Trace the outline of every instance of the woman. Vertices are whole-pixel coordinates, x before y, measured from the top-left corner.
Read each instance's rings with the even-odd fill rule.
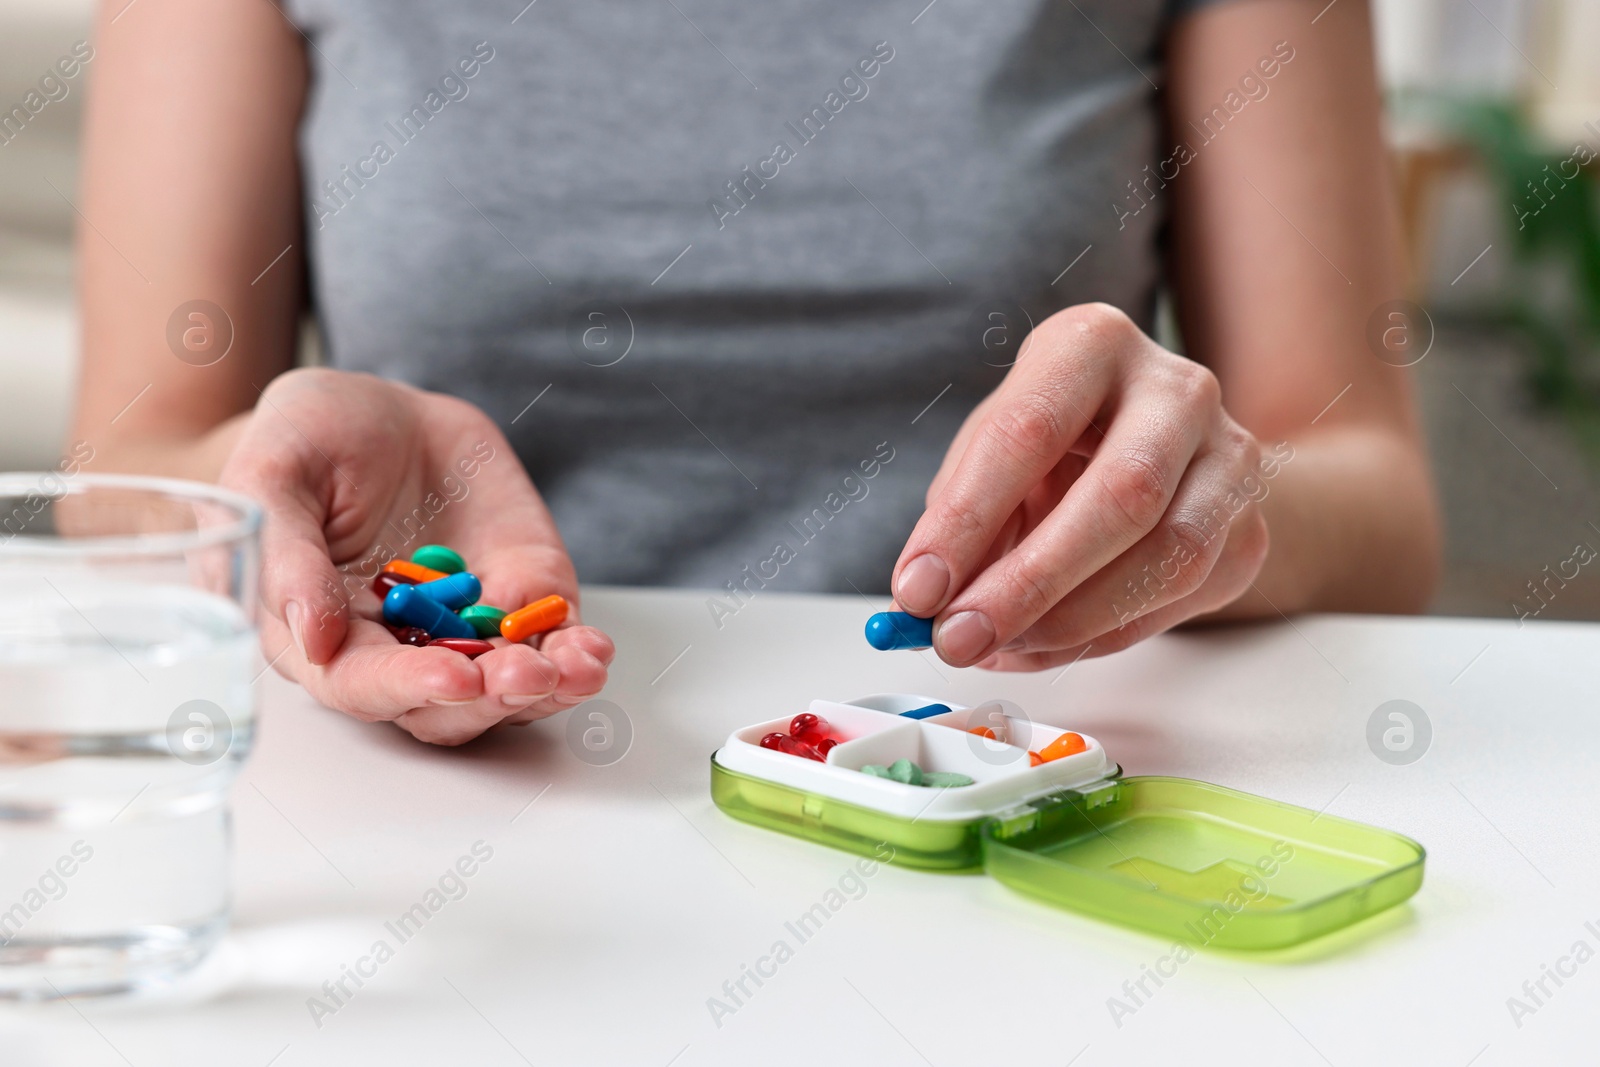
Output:
[[[485,579],[487,601],[514,605],[588,581],[844,591],[890,588],[905,611],[937,617],[934,647],[949,664],[1026,671],[1112,651],[1184,621],[1316,610],[1413,611],[1427,603],[1438,562],[1437,516],[1405,372],[1370,350],[1367,326],[1400,292],[1396,214],[1381,141],[1367,7],[1360,0],[1163,4],[1158,0],[746,5],[724,0],[394,6],[364,0],[110,1],[99,17],[81,199],[85,368],[76,428],[108,466],[222,480],[266,503],[264,646],[322,702],[444,744],[553,713],[600,690],[613,646],[581,624],[471,660],[399,647],[356,591],[380,557],[430,541],[455,545]],[[334,369],[289,372],[308,291]],[[1149,339],[1165,264],[1188,359]]]

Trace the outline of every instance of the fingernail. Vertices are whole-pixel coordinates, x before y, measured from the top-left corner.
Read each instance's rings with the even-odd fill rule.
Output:
[[[302,620],[304,616],[304,611],[300,603],[296,601],[291,601],[285,606],[284,617],[293,641],[301,656],[309,661],[302,633]]]
[[[942,657],[948,662],[959,665],[978,659],[995,641],[996,633],[993,623],[986,614],[976,611],[963,611],[946,620],[935,635],[935,644]]]
[[[1026,647],[1026,642],[1025,638],[1019,636],[1001,647],[997,652],[1015,652],[1024,651]]]
[[[552,702],[558,705],[567,706],[573,706],[584,702],[593,699],[592,695],[557,695],[551,698]]]
[[[501,701],[506,707],[516,709],[527,707],[541,697],[537,695],[519,694],[507,694],[500,697]]]
[[[455,706],[471,704],[477,701],[480,698],[448,699],[436,697],[427,702],[434,705],[449,706]]]
[[[902,571],[895,589],[895,599],[899,606],[910,614],[926,616],[934,613],[946,594],[950,581],[950,570],[941,558],[932,554],[922,554],[913,559]]]

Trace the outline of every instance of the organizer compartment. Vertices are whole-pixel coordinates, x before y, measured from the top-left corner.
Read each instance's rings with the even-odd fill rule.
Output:
[[[1010,777],[1029,767],[1027,751],[918,721],[904,720],[902,725],[838,745],[828,755],[828,763],[858,771],[867,764],[887,766],[900,759],[908,759],[925,771],[947,771],[965,774],[978,784]],[[887,785],[905,789],[925,789],[882,779]],[[981,745],[986,751],[982,755],[978,750]]]
[[[998,740],[1026,750],[1039,751],[1067,731],[1035,722],[1023,715],[1005,713],[1003,708],[997,709],[993,703],[965,708],[934,716],[922,721],[966,733],[977,727],[986,727],[995,731]]]
[[[966,706],[949,701],[911,694],[876,694],[848,701],[848,705],[872,710],[885,714],[895,716],[933,704],[943,704],[955,710],[965,710]]]
[[[850,704],[820,700],[813,700],[806,710],[828,721],[831,734],[842,743],[900,726],[900,720]],[[788,733],[791,722],[800,709],[795,710],[784,717],[745,727],[735,732],[732,739],[759,748],[760,738],[771,732]]]

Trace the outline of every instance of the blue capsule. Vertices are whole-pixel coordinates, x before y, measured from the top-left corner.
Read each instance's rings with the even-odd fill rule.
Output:
[[[472,574],[464,571],[415,585],[415,589],[452,611],[456,611],[476,603],[482,596],[481,582]]]
[[[901,713],[901,717],[920,720],[930,718],[937,715],[947,714],[952,710],[948,705],[936,703]]]
[[[394,626],[410,626],[422,629],[434,637],[456,637],[471,638],[476,636],[476,632],[470,623],[456,615],[438,601],[420,591],[420,585],[397,585],[384,598],[383,613],[385,621]]]
[[[883,612],[872,615],[866,623],[865,634],[869,644],[877,650],[926,648],[932,645],[933,619],[922,619],[903,612]]]

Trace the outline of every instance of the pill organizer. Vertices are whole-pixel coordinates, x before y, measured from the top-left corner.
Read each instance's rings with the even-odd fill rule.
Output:
[[[1066,731],[1030,721],[1020,708],[1003,701],[972,707],[910,694],[879,694],[845,702],[813,701],[807,710],[826,720],[838,742],[821,762],[761,747],[764,734],[787,731],[790,716],[736,730],[711,759],[713,802],[733,818],[907,867],[946,872],[984,872],[1016,890],[1052,904],[1200,945],[1237,949],[1283,948],[1325,934],[1399,904],[1418,891],[1426,854],[1417,842],[1392,832],[1196,780],[1148,776],[1125,778],[1098,741],[1084,733],[1085,751],[1030,767],[1029,757]],[[958,772],[974,779],[970,786],[935,788],[910,785],[860,772],[868,764],[886,765],[907,758],[924,770]],[[937,702],[951,711],[919,719],[902,716]],[[989,726],[999,741],[968,732]]]

